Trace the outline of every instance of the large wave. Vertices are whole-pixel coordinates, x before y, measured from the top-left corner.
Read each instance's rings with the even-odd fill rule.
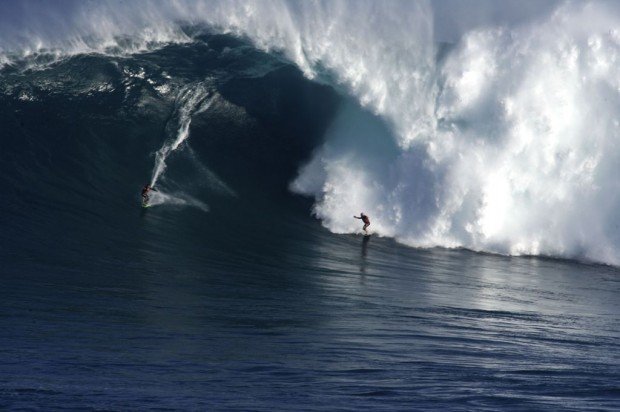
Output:
[[[47,10],[53,21],[33,29],[43,12],[3,28],[0,65],[11,66],[28,59],[88,52],[131,53],[166,43],[191,41],[192,33],[183,27],[203,24],[214,30],[246,37],[261,49],[276,52],[297,65],[308,78],[331,85],[347,99],[325,137],[325,141],[291,184],[292,191],[315,197],[314,212],[332,232],[343,233],[359,230],[352,215],[362,210],[371,216],[373,231],[411,245],[461,247],[510,254],[538,254],[581,258],[615,264],[620,263],[620,238],[616,230],[620,193],[615,174],[619,159],[617,110],[620,96],[618,11],[609,3],[567,3],[540,11],[530,5],[529,15],[516,22],[482,19],[461,27],[450,45],[439,42],[448,2],[435,6],[427,2],[246,2],[151,2],[65,3],[67,10]],[[37,2],[19,6],[31,13],[44,5]]]

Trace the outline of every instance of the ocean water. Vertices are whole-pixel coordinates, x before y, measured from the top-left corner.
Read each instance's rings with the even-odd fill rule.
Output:
[[[443,29],[454,3],[396,2],[383,8],[372,2],[340,3],[245,2],[103,3],[92,5],[69,1],[55,5],[6,2],[0,28],[0,391],[0,408],[8,410],[484,410],[620,410],[620,281],[617,224],[617,70],[618,36],[606,26],[617,21],[608,3],[526,6],[516,23],[499,19],[491,26]],[[53,19],[24,35],[19,27],[62,12],[64,24]],[[155,186],[148,208],[141,208],[140,189],[148,182]],[[362,236],[358,212],[370,214],[372,236]],[[575,28],[586,17],[598,24]]]

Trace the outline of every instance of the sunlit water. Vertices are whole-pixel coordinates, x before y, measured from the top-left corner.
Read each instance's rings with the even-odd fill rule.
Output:
[[[131,409],[140,408],[264,410],[429,410],[600,410],[620,407],[619,309],[620,282],[617,269],[539,258],[512,258],[448,250],[412,250],[382,238],[330,234],[315,226],[284,219],[278,228],[262,225],[246,227],[247,235],[207,218],[190,232],[201,238],[201,245],[171,244],[162,250],[161,237],[174,233],[162,209],[152,208],[142,217],[130,244],[135,254],[123,258],[103,257],[66,265],[15,263],[4,266],[0,326],[0,406],[10,408],[59,408]]]

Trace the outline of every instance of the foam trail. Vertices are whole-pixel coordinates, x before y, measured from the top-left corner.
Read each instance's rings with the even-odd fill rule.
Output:
[[[174,130],[175,137],[165,142],[161,148],[155,153],[155,162],[150,183],[151,187],[155,187],[158,180],[166,170],[166,160],[189,136],[189,129],[191,122],[192,116],[208,109],[215,99],[215,95],[209,98],[209,91],[201,84],[190,84],[181,90],[176,100],[176,111],[166,127],[169,130]]]

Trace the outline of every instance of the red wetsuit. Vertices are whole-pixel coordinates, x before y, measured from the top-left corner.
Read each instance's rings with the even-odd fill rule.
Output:
[[[149,196],[148,195],[151,190],[156,191],[158,191],[152,187],[151,187],[148,185],[147,185],[143,187],[141,194],[143,201],[148,202],[149,198]]]
[[[354,217],[362,220],[364,224],[363,229],[365,232],[366,230],[366,228],[370,225],[370,221],[367,215],[366,215],[362,213],[361,212],[360,217],[354,216]]]

